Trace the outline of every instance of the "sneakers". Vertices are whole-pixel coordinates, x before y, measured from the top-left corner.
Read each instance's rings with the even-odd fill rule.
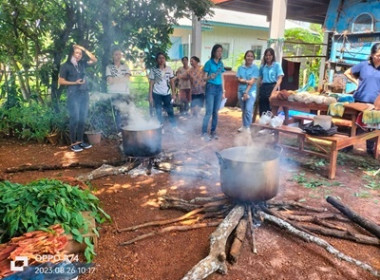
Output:
[[[83,151],[83,147],[82,149],[81,146],[78,144],[73,145],[71,146],[71,150],[74,152],[79,152]]]
[[[243,126],[241,127],[237,130],[239,133],[243,132],[250,133],[251,132],[250,127],[245,127]]]
[[[174,127],[173,130],[175,132],[178,134],[182,135],[186,133],[185,132],[177,127]]]
[[[80,147],[84,149],[88,149],[92,148],[92,145],[84,142],[83,142],[79,144]]]
[[[201,137],[201,141],[202,140],[207,142],[211,140],[210,136],[206,133],[202,133]]]
[[[263,129],[258,132],[258,133],[262,135],[273,135],[274,134],[273,130],[267,129]]]
[[[210,138],[215,140],[219,139],[218,134],[217,136],[216,132],[211,132]]]

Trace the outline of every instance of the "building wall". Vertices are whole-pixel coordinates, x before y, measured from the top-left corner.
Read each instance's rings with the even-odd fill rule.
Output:
[[[263,55],[263,52],[267,46],[267,41],[269,34],[269,30],[267,29],[262,30],[243,28],[245,27],[215,26],[210,26],[202,29],[202,49],[201,64],[203,65],[210,58],[213,45],[217,43],[224,44],[229,47],[228,58],[223,58],[224,65],[235,69],[241,65],[237,62],[238,58],[253,46],[261,47],[261,56]],[[191,35],[191,27],[179,27],[174,29],[174,33],[171,36],[177,39],[181,38],[182,49],[184,50],[188,47],[182,47],[189,44],[189,35]],[[178,44],[172,46],[172,48],[169,52],[170,59],[176,59],[180,58],[172,55],[180,52],[174,51],[173,48],[177,50]],[[256,58],[256,63],[260,63],[261,57],[257,57]]]

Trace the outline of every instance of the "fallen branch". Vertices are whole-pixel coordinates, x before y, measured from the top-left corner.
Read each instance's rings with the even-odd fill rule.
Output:
[[[269,208],[275,207],[276,208],[288,208],[286,207],[295,208],[301,208],[310,211],[322,213],[328,211],[328,209],[327,208],[315,207],[310,206],[302,204],[302,203],[294,201],[291,201],[287,202],[274,202],[268,203]]]
[[[185,214],[179,217],[170,219],[154,221],[149,222],[138,225],[133,226],[125,228],[119,229],[118,230],[119,234],[121,232],[134,231],[138,229],[139,229],[151,226],[160,226],[185,220],[188,219],[201,212],[205,210],[202,208],[198,208]]]
[[[170,226],[157,231],[156,231],[141,235],[135,238],[125,242],[120,243],[121,246],[129,245],[141,240],[161,234],[174,231],[187,231],[189,230],[201,228],[218,226],[221,221],[222,220],[217,220],[219,221],[215,221],[207,223],[200,223],[192,225],[176,226]]]
[[[211,234],[210,239],[210,252],[208,256],[203,259],[188,272],[181,280],[198,280],[203,279],[213,273],[217,271],[223,274],[227,274],[227,267],[225,262],[226,258],[225,248],[227,240],[231,233],[236,227],[240,220],[244,214],[244,206],[236,205],[231,211],[223,221],[219,225],[217,229]]]
[[[308,242],[312,242],[322,247],[331,254],[335,256],[340,259],[344,260],[350,263],[354,264],[363,269],[369,272],[373,275],[378,277],[380,276],[380,272],[375,269],[371,266],[367,264],[348,256],[341,252],[324,240],[297,229],[287,222],[281,219],[274,216],[268,214],[262,211],[259,211],[259,214],[266,220],[273,223],[282,228]]]
[[[132,231],[143,228],[151,226],[160,226],[185,220],[186,220],[201,212],[208,212],[208,210],[210,210],[214,209],[213,207],[220,205],[221,205],[219,201],[215,201],[217,202],[211,202],[204,205],[199,208],[197,208],[179,217],[170,219],[154,221],[149,222],[125,228],[119,229],[118,232]]]
[[[255,231],[253,223],[252,211],[252,207],[250,206],[247,207],[248,215],[248,223],[250,230],[251,234],[252,246],[252,252],[256,254],[257,252],[255,238]]]
[[[326,200],[343,214],[347,217],[352,221],[359,225],[374,235],[378,238],[380,238],[380,226],[379,226],[373,222],[361,216],[346,206],[344,205],[334,198],[330,196],[328,196]]]
[[[78,176],[77,179],[81,181],[90,181],[99,178],[107,176],[114,175],[123,174],[128,172],[133,169],[140,164],[140,161],[135,161],[130,163],[129,163],[122,166],[116,167],[110,165],[104,164],[100,167],[88,173],[84,174]]]
[[[305,229],[314,233],[321,234],[327,236],[344,239],[367,245],[380,245],[380,240],[374,237],[371,237],[366,235],[355,233],[346,229],[344,231],[340,230],[325,228],[313,225],[302,225],[301,227]]]
[[[302,222],[312,222],[315,218],[320,219],[331,219],[343,222],[348,222],[349,220],[337,214],[329,213],[324,213],[318,214],[318,213],[312,216],[307,215],[307,216],[301,215],[303,216],[297,215],[286,215],[287,220],[288,219],[297,221]]]
[[[66,169],[79,168],[90,168],[92,169],[97,168],[103,165],[103,164],[107,164],[111,165],[118,166],[125,164],[125,161],[122,161],[118,160],[116,161],[103,162],[99,163],[98,162],[94,163],[88,163],[78,162],[67,164],[44,165],[22,165],[18,167],[10,167],[5,170],[5,173],[14,173],[30,171],[37,171],[58,170]]]

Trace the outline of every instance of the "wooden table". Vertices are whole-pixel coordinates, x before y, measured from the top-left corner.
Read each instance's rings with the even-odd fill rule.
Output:
[[[272,108],[272,113],[277,115],[279,108],[282,107],[284,111],[285,117],[284,123],[288,125],[290,121],[288,113],[289,109],[293,109],[307,112],[314,111],[319,111],[321,115],[327,114],[328,109],[328,105],[323,104],[311,103],[307,104],[299,102],[291,102],[286,100],[272,99],[270,103]],[[351,108],[345,108],[343,118],[341,119],[350,120],[351,124],[350,136],[355,136],[356,134],[357,126],[356,121],[357,117],[360,112]]]
[[[376,130],[358,135],[352,136],[337,134],[330,136],[315,136],[306,134],[303,130],[297,127],[292,127],[284,125],[277,128],[273,128],[267,125],[262,125],[254,122],[253,127],[269,129],[273,131],[275,135],[274,143],[277,144],[279,140],[280,133],[297,136],[298,142],[298,147],[283,144],[281,145],[289,148],[298,150],[298,151],[326,158],[329,162],[328,177],[330,180],[335,178],[338,151],[344,148],[365,140],[372,139],[375,141],[374,150],[374,156],[377,160],[379,156],[380,130]],[[314,147],[318,149],[318,151],[308,149],[305,147],[305,143],[309,143]]]

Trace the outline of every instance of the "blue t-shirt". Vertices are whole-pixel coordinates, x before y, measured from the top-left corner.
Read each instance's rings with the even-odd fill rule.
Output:
[[[204,66],[203,71],[208,74],[209,77],[212,74],[216,74],[216,77],[213,79],[208,80],[207,83],[210,83],[216,85],[221,85],[222,83],[222,73],[225,72],[224,66],[221,60],[217,63],[212,58],[208,60]]]
[[[257,79],[259,76],[259,71],[258,67],[254,64],[253,64],[248,67],[245,65],[240,66],[238,69],[236,76],[239,78],[247,80],[251,80],[253,78]],[[240,92],[244,92],[246,89],[248,85],[246,84],[239,83],[238,90]],[[256,92],[256,81],[252,86],[248,93],[251,93]]]
[[[260,76],[262,79],[262,83],[276,83],[279,76],[283,76],[285,74],[284,73],[281,66],[278,62],[274,62],[269,66],[266,64],[260,67]]]
[[[376,68],[368,61],[363,61],[356,65],[351,68],[351,71],[354,75],[359,77],[359,83],[358,87],[353,96],[356,101],[368,103],[374,103],[376,98],[380,93],[380,67]]]

